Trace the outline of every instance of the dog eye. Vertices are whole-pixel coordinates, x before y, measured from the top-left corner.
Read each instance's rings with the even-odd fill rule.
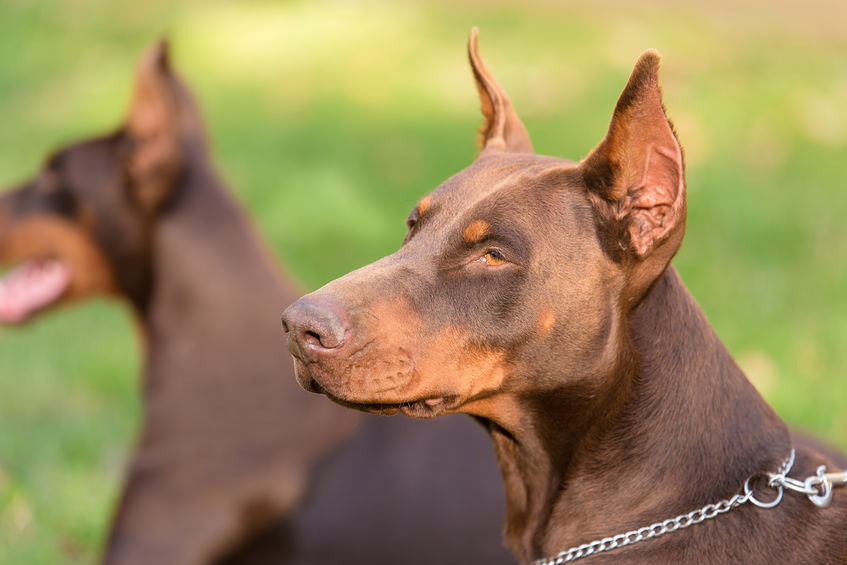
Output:
[[[410,212],[406,222],[407,229],[411,231],[416,225],[419,218],[419,213],[417,207]]]
[[[490,250],[475,261],[483,263],[489,266],[498,266],[504,264],[506,261],[502,254],[495,250]]]
[[[406,221],[407,231],[403,242],[404,244],[410,240],[413,234],[419,218],[419,213],[416,207],[409,215]]]

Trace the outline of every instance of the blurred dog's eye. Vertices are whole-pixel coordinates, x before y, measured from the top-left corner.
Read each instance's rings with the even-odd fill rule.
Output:
[[[58,193],[62,191],[62,184],[59,174],[53,171],[48,169],[39,176],[35,184],[35,189],[39,194],[50,195]]]
[[[495,250],[490,250],[480,257],[477,261],[485,264],[491,266],[498,266],[504,264],[506,261],[502,254]]]

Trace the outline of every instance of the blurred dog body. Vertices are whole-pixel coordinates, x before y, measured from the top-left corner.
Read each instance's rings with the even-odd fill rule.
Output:
[[[104,563],[190,565],[213,563],[460,563],[475,558],[487,563],[513,562],[499,541],[503,514],[502,489],[492,451],[480,428],[461,418],[436,428],[420,423],[394,423],[346,411],[298,389],[281,339],[277,314],[300,293],[278,270],[241,208],[232,200],[209,162],[201,116],[189,92],[169,66],[165,45],[158,45],[142,59],[126,124],[113,134],[69,146],[52,156],[35,178],[0,198],[0,264],[18,265],[0,285],[0,322],[19,323],[60,305],[101,293],[128,301],[141,330],[145,348],[143,429],[127,471],[124,488],[105,550]]]

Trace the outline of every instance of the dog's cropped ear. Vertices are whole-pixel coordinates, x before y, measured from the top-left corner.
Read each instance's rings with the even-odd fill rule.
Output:
[[[479,52],[478,45],[478,29],[474,27],[471,31],[468,46],[469,57],[481,101],[482,111],[485,121],[480,130],[482,149],[492,151],[505,151],[519,153],[533,153],[533,148],[528,133],[516,113],[506,93],[499,85],[488,70]]]
[[[638,261],[644,260],[660,248],[673,247],[660,255],[669,259],[678,248],[684,228],[686,208],[683,152],[664,110],[658,76],[660,56],[654,51],[646,51],[640,57],[630,78],[617,103],[608,133],[604,139],[581,164],[585,185],[611,209],[606,221],[617,223],[618,240],[614,244]]]
[[[167,42],[161,40],[143,56],[137,68],[135,87],[124,128],[130,142],[126,165],[129,178],[133,186],[133,197],[145,210],[152,211],[161,206],[168,198],[183,168],[188,150],[205,148],[205,136],[199,112],[190,94],[170,67]]]

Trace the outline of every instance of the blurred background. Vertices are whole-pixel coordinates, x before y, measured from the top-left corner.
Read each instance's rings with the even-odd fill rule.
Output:
[[[640,51],[653,46],[662,52],[665,104],[686,150],[689,203],[688,236],[674,263],[736,359],[785,420],[847,450],[847,31],[847,4],[834,0],[751,1],[665,1],[649,4],[607,0],[580,3],[543,1],[249,1],[1,0],[0,21],[0,186],[7,187],[35,172],[52,148],[117,127],[125,113],[136,60],[160,35],[171,37],[174,66],[188,81],[205,112],[217,165],[288,268],[309,289],[395,250],[403,238],[405,216],[418,198],[473,160],[480,113],[464,50],[470,26],[481,27],[481,51],[526,124],[538,152],[579,160],[603,137],[615,102]],[[104,301],[66,309],[18,329],[0,329],[0,564],[94,563],[106,531],[124,464],[139,425],[140,349],[127,308]]]

